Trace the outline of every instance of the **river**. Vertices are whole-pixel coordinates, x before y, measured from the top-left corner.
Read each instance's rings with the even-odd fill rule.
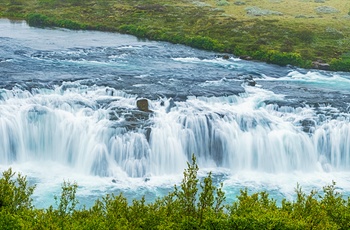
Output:
[[[197,159],[201,177],[212,171],[216,183],[223,182],[228,202],[232,202],[243,187],[252,192],[267,190],[278,202],[283,198],[292,199],[298,182],[305,191],[319,190],[335,181],[339,191],[346,195],[350,194],[350,74],[346,73],[301,69],[290,66],[284,67],[241,59],[216,53],[199,50],[180,45],[138,39],[133,36],[92,31],[74,31],[63,29],[30,28],[25,22],[0,19],[0,170],[10,168],[27,176],[30,183],[38,185],[33,196],[36,207],[46,207],[54,203],[53,196],[60,194],[60,187],[64,180],[77,182],[79,186],[77,194],[81,204],[91,205],[94,200],[107,193],[124,193],[130,200],[144,195],[149,202],[171,190],[174,184],[180,183],[183,170],[194,153]],[[148,111],[141,111],[136,105],[140,99],[147,99]]]

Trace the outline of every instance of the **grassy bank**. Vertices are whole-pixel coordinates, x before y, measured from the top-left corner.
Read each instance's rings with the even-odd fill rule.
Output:
[[[226,204],[222,185],[218,187],[214,186],[211,174],[201,180],[197,177],[198,167],[193,157],[192,162],[184,172],[183,180],[179,186],[174,186],[174,190],[164,197],[160,197],[153,203],[146,203],[145,199],[135,200],[130,204],[122,194],[118,195],[108,194],[97,200],[91,208],[77,209],[78,201],[75,196],[78,186],[74,183],[64,182],[62,186],[61,195],[55,198],[57,206],[44,209],[35,209],[32,204],[32,195],[36,186],[29,186],[25,177],[20,175],[16,178],[14,173],[10,169],[4,172],[0,178],[0,229],[7,229],[328,229],[350,229],[350,199],[345,199],[337,192],[334,184],[325,187],[321,193],[313,191],[307,196],[298,186],[296,190],[296,201],[283,200],[280,206],[265,192],[249,194],[247,190],[243,190],[234,203]]]
[[[136,35],[141,38],[166,41],[188,45],[197,48],[232,54],[250,59],[254,59],[282,65],[288,64],[308,68],[320,68],[345,71],[350,71],[350,2],[339,0],[201,0],[182,0],[178,1],[168,0],[115,0],[111,1],[105,0],[3,0],[0,4],[0,17],[15,17],[26,19],[32,26],[56,26],[74,29],[91,29],[107,31],[114,31]]]

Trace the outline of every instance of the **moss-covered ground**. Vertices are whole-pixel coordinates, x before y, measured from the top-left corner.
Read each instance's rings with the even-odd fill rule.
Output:
[[[343,0],[176,0],[43,0],[1,0],[0,5],[0,17],[13,17],[25,19],[33,26],[56,26],[77,29],[89,29],[113,31],[132,34],[141,37],[157,40],[161,40],[188,45],[193,47],[227,53],[282,65],[292,65],[309,68],[316,67],[312,62],[329,63],[326,67],[332,70],[350,71],[350,2]]]

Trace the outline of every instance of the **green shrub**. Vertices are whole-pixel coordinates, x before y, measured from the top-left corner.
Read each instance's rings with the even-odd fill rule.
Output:
[[[299,64],[301,58],[300,55],[290,53],[280,52],[272,50],[268,52],[268,58],[267,62],[270,63],[277,64],[283,66],[290,64],[294,65]]]
[[[28,14],[26,18],[27,22],[30,26],[43,27],[48,26],[52,26],[53,24],[53,22],[46,16],[41,14],[35,13],[31,13],[33,14]]]
[[[224,48],[225,47],[216,40],[208,37],[202,36],[196,36],[194,37],[190,37],[185,40],[185,44],[195,48],[204,49],[214,51],[222,51]]]
[[[59,27],[66,28],[74,30],[83,30],[88,28],[88,26],[84,24],[79,23],[69,20],[65,20],[66,19],[62,20],[57,20],[53,22],[53,25]]]
[[[345,71],[349,72],[350,70],[350,59],[348,58],[342,58],[338,59],[332,59],[330,63],[330,69],[336,71]]]
[[[29,186],[25,176],[18,174],[16,179],[13,178],[15,174],[11,169],[3,172],[0,181],[0,210],[5,210],[9,212],[14,213],[18,211],[26,210],[30,210],[33,208],[31,195],[32,195],[36,186]]]
[[[259,50],[260,51],[256,51],[251,54],[250,55],[255,59],[265,61],[268,63],[275,64],[283,66],[290,65],[308,68],[311,66],[311,61],[304,60],[301,56],[301,55],[297,53],[285,52],[281,52],[274,50],[265,51]]]

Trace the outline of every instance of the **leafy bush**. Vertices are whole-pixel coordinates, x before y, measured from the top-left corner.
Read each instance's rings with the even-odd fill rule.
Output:
[[[348,58],[341,58],[339,59],[332,59],[330,63],[330,69],[333,70],[341,71],[345,71],[349,72],[350,70],[350,59]]]
[[[255,52],[254,52],[250,55],[254,58],[259,60],[266,61],[266,62],[283,66],[290,65],[298,66],[307,68],[311,66],[311,62],[303,59],[300,54],[288,52],[280,52],[275,50],[271,50],[265,51],[260,50]]]
[[[203,36],[197,36],[193,37],[189,37],[185,42],[185,44],[191,46],[195,48],[203,49],[215,51],[222,51],[224,47],[222,46],[224,45],[220,44],[217,40],[207,37]]]
[[[3,172],[0,181],[0,210],[5,210],[12,213],[19,211],[25,210],[29,210],[33,208],[31,195],[32,195],[36,186],[29,186],[25,176],[23,176],[20,174],[17,175],[17,179],[15,181],[13,178],[15,174],[11,169]]]
[[[46,26],[52,26],[53,24],[53,22],[45,15],[39,14],[37,13],[27,14],[27,23],[31,26],[43,27]]]
[[[271,51],[269,52],[268,53],[269,57],[268,62],[284,66],[289,64],[297,66],[301,66],[303,61],[300,54],[292,53],[281,52],[275,51]]]

